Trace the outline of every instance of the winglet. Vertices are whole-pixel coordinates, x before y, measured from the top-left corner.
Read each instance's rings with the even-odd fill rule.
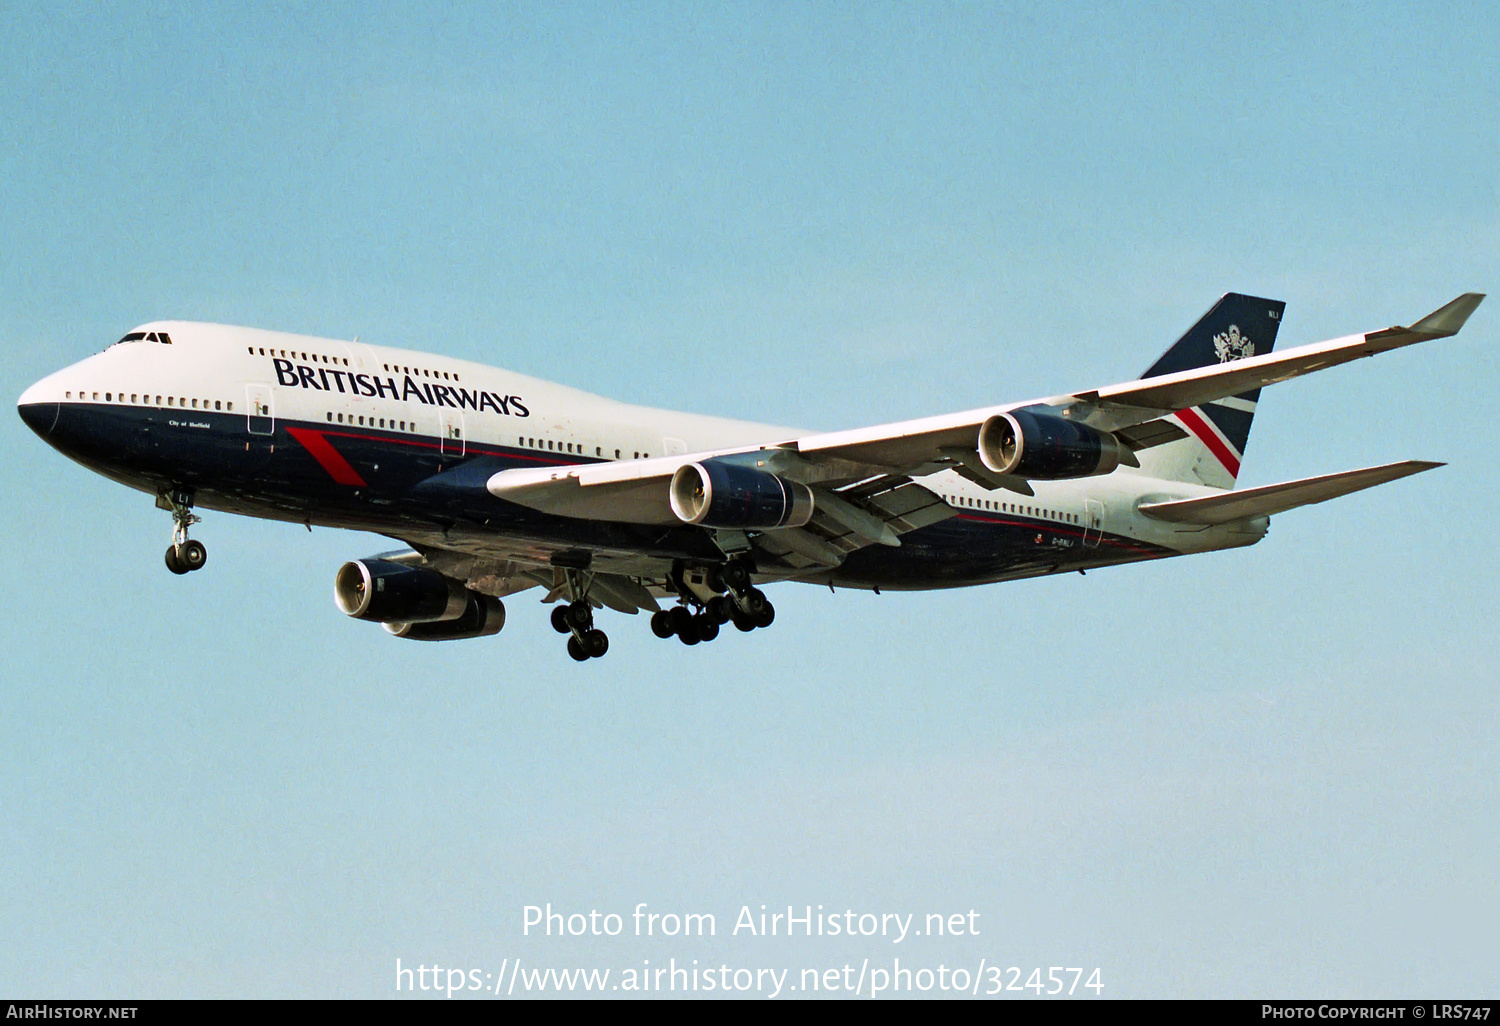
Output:
[[[1457,333],[1485,297],[1485,294],[1465,293],[1412,325],[1408,330],[1438,337],[1450,336]]]

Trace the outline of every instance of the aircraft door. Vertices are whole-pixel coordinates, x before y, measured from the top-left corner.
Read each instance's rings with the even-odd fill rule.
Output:
[[[445,408],[439,410],[440,422],[440,453],[445,456],[464,456],[466,443],[462,411]]]
[[[250,434],[268,436],[274,434],[274,401],[272,388],[268,385],[251,384],[247,386],[247,429]]]
[[[1085,515],[1083,543],[1086,548],[1097,548],[1101,539],[1105,509],[1103,503],[1097,500],[1090,499],[1085,501]]]

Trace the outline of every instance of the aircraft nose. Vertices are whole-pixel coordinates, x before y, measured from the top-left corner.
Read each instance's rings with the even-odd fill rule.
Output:
[[[50,433],[58,418],[59,404],[55,402],[38,402],[19,405],[18,410],[23,421],[37,433],[44,437]]]
[[[39,382],[23,392],[18,401],[18,411],[22,420],[38,434],[45,437],[50,433],[57,423],[60,407],[55,398],[45,394],[52,390],[42,388],[43,383]]]

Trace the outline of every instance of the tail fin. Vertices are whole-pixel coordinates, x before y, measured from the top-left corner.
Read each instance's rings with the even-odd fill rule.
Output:
[[[1153,476],[1232,489],[1239,472],[1260,392],[1258,388],[1235,396],[1178,412],[1173,418],[1187,433],[1188,437],[1139,452],[1143,470]],[[1150,378],[1272,352],[1285,302],[1231,293],[1225,295],[1141,376]]]

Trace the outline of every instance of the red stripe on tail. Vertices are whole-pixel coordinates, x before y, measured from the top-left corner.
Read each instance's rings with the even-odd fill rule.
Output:
[[[1240,461],[1233,452],[1203,419],[1196,409],[1179,410],[1175,416],[1220,460],[1232,478],[1237,478],[1240,468]]]

